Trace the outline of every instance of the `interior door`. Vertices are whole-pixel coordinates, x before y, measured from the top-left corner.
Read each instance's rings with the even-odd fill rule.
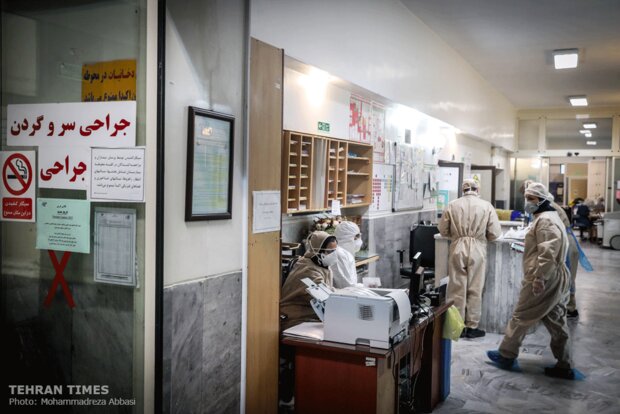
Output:
[[[568,181],[569,193],[568,202],[570,203],[576,198],[580,198],[585,199],[587,196],[587,178],[581,177],[569,177]]]

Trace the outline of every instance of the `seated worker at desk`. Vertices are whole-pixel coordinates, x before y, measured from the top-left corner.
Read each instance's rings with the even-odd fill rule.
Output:
[[[337,258],[336,263],[330,266],[333,276],[333,286],[336,288],[343,288],[349,286],[353,286],[358,283],[355,258],[355,254],[359,251],[362,245],[361,235],[359,227],[355,223],[348,221],[342,221],[336,228],[334,234],[338,242],[338,246],[334,254]]]
[[[335,263],[336,259],[335,253],[338,244],[336,238],[323,231],[315,231],[306,239],[306,253],[297,262],[286,279],[281,291],[280,308],[281,322],[280,327],[282,331],[303,322],[319,321],[310,303],[312,298],[306,291],[307,286],[301,280],[309,277],[316,285],[323,283],[329,287],[333,287],[332,273],[329,267]]]

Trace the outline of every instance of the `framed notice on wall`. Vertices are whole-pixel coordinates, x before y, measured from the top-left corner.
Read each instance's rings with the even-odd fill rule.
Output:
[[[230,219],[232,215],[233,146],[234,138],[234,117],[228,115],[189,106],[187,170],[186,189],[186,202],[185,221]]]

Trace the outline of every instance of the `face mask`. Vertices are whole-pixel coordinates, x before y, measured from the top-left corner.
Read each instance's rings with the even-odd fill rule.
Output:
[[[539,203],[528,201],[526,200],[524,207],[525,212],[531,214],[535,213],[538,209],[540,205],[545,201],[543,200]]]
[[[353,255],[355,255],[355,253],[359,251],[362,245],[362,240],[360,239],[355,239],[357,240],[353,240],[339,243],[339,247],[347,251]]]
[[[337,257],[335,253],[327,254],[324,253],[320,255],[321,263],[322,261],[323,266],[328,267],[332,266],[333,265],[337,262]]]
[[[354,241],[354,251],[357,252],[360,250],[363,243],[361,239],[357,239],[355,240]]]

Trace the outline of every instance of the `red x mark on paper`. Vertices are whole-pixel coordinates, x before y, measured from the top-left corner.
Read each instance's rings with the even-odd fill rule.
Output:
[[[70,308],[74,308],[75,304],[71,293],[64,277],[63,272],[67,264],[71,254],[71,252],[64,252],[60,262],[60,264],[53,250],[47,250],[56,273],[50,289],[44,302],[45,307],[49,307],[56,291],[57,285],[60,283],[64,294],[68,302]]]

